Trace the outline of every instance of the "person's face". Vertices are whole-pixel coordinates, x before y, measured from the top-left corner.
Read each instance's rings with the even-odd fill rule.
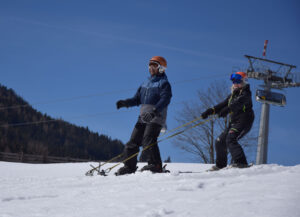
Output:
[[[233,87],[234,89],[241,88],[242,88],[242,83],[233,83]]]
[[[159,71],[158,64],[153,62],[150,62],[149,65],[149,71],[151,75],[152,76],[157,75]]]

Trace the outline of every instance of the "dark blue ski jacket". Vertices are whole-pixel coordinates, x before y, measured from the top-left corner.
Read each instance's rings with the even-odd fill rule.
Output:
[[[136,93],[133,98],[130,98],[126,100],[127,104],[129,107],[133,106],[137,106],[141,104],[145,104],[152,105],[155,107],[158,112],[162,112],[169,104],[171,100],[172,95],[171,86],[169,82],[168,81],[167,77],[164,73],[160,75],[156,75],[150,78],[139,87]]]

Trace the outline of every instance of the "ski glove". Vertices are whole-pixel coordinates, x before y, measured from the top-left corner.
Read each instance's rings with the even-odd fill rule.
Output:
[[[146,123],[150,123],[155,117],[160,115],[158,111],[154,108],[153,111],[149,112],[147,112],[143,115],[142,120]]]
[[[117,109],[119,109],[123,107],[128,107],[127,102],[124,100],[120,100],[118,101],[117,101],[116,105]]]
[[[201,116],[204,120],[205,119],[210,115],[214,114],[214,109],[212,108],[207,109],[205,112],[204,111],[201,115]]]
[[[222,109],[218,114],[219,119],[221,116],[222,118],[226,117],[229,112],[229,107],[226,107]]]

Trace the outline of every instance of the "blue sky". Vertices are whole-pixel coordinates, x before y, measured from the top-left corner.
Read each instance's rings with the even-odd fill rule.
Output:
[[[297,0],[281,1],[178,1],[171,0],[158,1],[74,1],[35,1],[29,0],[25,1],[1,0],[0,5],[0,48],[1,84],[13,89],[37,109],[56,118],[60,118],[121,140],[127,142],[137,118],[138,108],[125,109],[117,111],[114,104],[117,100],[132,97],[137,88],[148,76],[147,64],[150,57],[157,55],[164,56],[168,62],[167,74],[172,86],[174,96],[169,107],[168,120],[169,129],[177,126],[175,119],[181,108],[180,101],[185,100],[196,100],[196,90],[207,88],[212,81],[227,79],[234,67],[247,67],[247,60],[242,55],[262,56],[264,40],[268,39],[267,58],[299,66],[300,36],[300,4]],[[290,88],[284,92],[287,96],[287,106],[284,108],[271,106],[268,162],[289,165],[299,164],[300,145],[299,132],[300,115],[299,88]],[[170,155],[173,161],[188,162],[192,159],[172,145],[171,141],[160,144],[163,159]],[[251,80],[252,90],[255,90],[258,83]],[[259,108],[260,104],[256,101],[254,106]],[[261,116],[257,112],[256,120]],[[75,99],[81,96],[90,96]]]

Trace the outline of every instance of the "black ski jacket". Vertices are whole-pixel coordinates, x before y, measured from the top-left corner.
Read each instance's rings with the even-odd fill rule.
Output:
[[[246,84],[243,88],[235,90],[232,94],[231,94],[222,102],[213,107],[215,114],[219,114],[222,110],[225,111],[230,114],[230,123],[249,121],[254,121],[252,120],[254,117],[254,113],[252,107],[252,100],[251,96],[250,85]]]

